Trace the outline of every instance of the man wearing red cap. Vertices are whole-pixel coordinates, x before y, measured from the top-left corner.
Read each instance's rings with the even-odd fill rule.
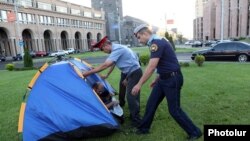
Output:
[[[138,57],[132,50],[125,46],[118,44],[114,44],[109,41],[107,36],[104,37],[104,38],[94,45],[93,46],[93,47],[98,48],[109,55],[105,62],[101,64],[97,67],[89,71],[83,73],[83,76],[86,77],[94,73],[97,73],[104,70],[113,65],[116,65],[121,71],[123,73],[127,75],[126,79],[127,81],[126,93],[128,105],[130,113],[130,117],[132,121],[132,125],[135,126],[139,125],[140,121],[140,114],[139,116],[140,108],[140,95],[132,95],[131,92],[132,88],[138,83],[142,75],[142,71],[139,64]]]

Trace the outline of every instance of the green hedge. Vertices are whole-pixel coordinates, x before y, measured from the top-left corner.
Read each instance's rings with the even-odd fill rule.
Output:
[[[6,70],[13,71],[14,69],[14,64],[6,64],[5,66]]]
[[[144,66],[148,64],[149,60],[150,59],[148,54],[143,54],[145,55],[142,55],[139,57],[140,61]]]
[[[202,66],[205,60],[205,57],[202,55],[196,55],[195,58],[195,62],[200,68]]]

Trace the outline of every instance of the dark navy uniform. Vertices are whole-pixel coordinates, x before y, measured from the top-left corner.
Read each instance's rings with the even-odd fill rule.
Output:
[[[159,75],[159,79],[154,86],[148,100],[145,113],[141,123],[137,130],[143,133],[148,133],[155,114],[156,109],[163,99],[165,97],[166,97],[168,105],[169,112],[175,120],[187,133],[190,137],[194,137],[201,136],[201,132],[199,128],[194,125],[193,123],[181,108],[180,105],[180,94],[181,88],[183,84],[183,78],[177,58],[170,44],[166,39],[155,36],[157,35],[153,35],[148,42],[148,46],[150,46],[151,58],[160,58],[157,67],[157,72]]]

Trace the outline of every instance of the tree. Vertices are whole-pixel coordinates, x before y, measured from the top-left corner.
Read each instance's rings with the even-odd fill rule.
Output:
[[[166,30],[165,34],[165,38],[168,39],[171,44],[174,51],[176,50],[175,47],[175,43],[174,45],[173,39],[171,35],[169,35],[169,34]]]
[[[29,51],[26,47],[25,49],[24,60],[24,67],[33,67],[33,62],[32,58],[29,53]]]
[[[181,44],[183,43],[183,35],[182,34],[178,34],[177,37],[178,42]]]

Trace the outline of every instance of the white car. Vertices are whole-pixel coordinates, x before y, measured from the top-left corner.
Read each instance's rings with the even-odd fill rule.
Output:
[[[66,55],[66,52],[63,50],[58,50],[60,51],[53,52],[48,55],[51,57],[58,56],[62,56]]]
[[[71,54],[75,53],[75,49],[73,48],[68,48],[67,51],[70,55]]]
[[[68,50],[61,50],[64,51],[67,56],[69,54]]]

